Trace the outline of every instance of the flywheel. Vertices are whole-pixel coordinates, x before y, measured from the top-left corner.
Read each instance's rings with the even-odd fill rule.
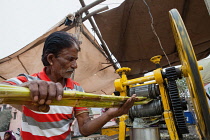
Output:
[[[173,9],[169,11],[169,15],[173,33],[174,35],[175,40],[181,63],[182,72],[184,76],[187,80],[188,87],[190,91],[191,97],[194,107],[197,119],[197,124],[200,130],[201,134],[204,139],[210,139],[210,114],[209,107],[207,101],[206,94],[205,96],[205,91],[201,77],[198,67],[197,59],[196,58],[191,42],[184,24],[180,15],[177,9]]]

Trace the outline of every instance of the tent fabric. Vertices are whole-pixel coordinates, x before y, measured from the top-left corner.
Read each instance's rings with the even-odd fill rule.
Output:
[[[126,0],[118,7],[114,9],[95,15],[94,18],[99,28],[103,38],[108,46],[110,50],[119,62],[122,67],[129,67],[133,70],[129,74],[129,78],[135,78],[141,76],[146,73],[155,69],[155,64],[150,62],[150,58],[157,55],[162,55],[163,57],[160,64],[163,68],[169,66],[166,58],[158,42],[157,38],[154,34],[151,27],[151,19],[148,11],[148,7],[145,5],[144,0]],[[173,36],[169,18],[169,10],[176,8],[179,12],[182,17],[184,22],[193,46],[196,55],[198,60],[204,58],[210,54],[210,27],[209,29],[210,22],[210,18],[204,1],[188,0],[172,0],[174,1],[162,0],[155,1],[153,0],[145,0],[150,9],[151,15],[152,13],[154,23],[154,27],[159,37],[162,44],[163,48],[169,59],[171,65],[179,65],[180,61]]]
[[[203,68],[204,69],[200,71],[201,75],[204,85],[208,84],[209,82],[210,84],[210,58],[206,58],[208,59],[203,59],[199,61],[198,62],[199,67],[201,65]]]
[[[106,59],[84,35],[81,35],[81,42],[82,40],[81,48],[81,52],[79,52],[78,61],[78,67],[75,71],[74,80],[81,84],[85,91],[85,92],[99,94],[112,94],[114,90],[114,80],[120,76],[116,74],[113,67],[105,68],[110,65],[109,61]],[[10,78],[15,77],[21,73],[32,74],[41,71],[43,67],[41,60],[41,56],[44,43],[44,41],[48,35],[52,33],[52,32],[64,30],[70,33],[75,34],[75,28],[69,29],[64,26],[59,27],[55,27],[51,30],[29,44],[20,50],[11,55],[0,60],[0,81]],[[88,33],[88,34],[94,40],[93,36],[88,31],[84,25],[83,30]]]

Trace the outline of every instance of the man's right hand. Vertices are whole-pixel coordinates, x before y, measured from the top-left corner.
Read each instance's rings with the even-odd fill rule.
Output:
[[[40,111],[47,112],[49,109],[49,104],[55,99],[59,101],[62,99],[63,93],[63,88],[61,84],[60,83],[56,83],[49,81],[38,80],[36,81],[31,81],[24,83],[18,86],[26,87],[29,88],[30,92],[31,100],[39,105],[31,106],[27,106],[28,108],[36,111]]]

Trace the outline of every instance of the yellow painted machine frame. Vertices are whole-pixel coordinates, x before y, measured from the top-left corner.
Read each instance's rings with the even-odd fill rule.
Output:
[[[206,139],[210,139],[210,116],[209,109],[205,93],[199,70],[201,70],[202,66],[199,67],[194,53],[192,45],[185,27],[183,22],[179,13],[176,9],[169,10],[169,15],[174,36],[181,63],[182,64],[180,68],[183,76],[187,79],[187,82],[190,92],[194,106],[197,119],[197,125],[200,131],[202,138]],[[165,79],[164,80],[161,72],[163,68],[159,68],[153,71],[153,75],[128,80],[126,74],[128,72],[132,70],[129,68],[119,68],[116,72],[121,75],[121,79],[116,79],[114,83],[116,91],[120,91],[120,96],[127,96],[127,87],[131,88],[132,87],[141,86],[146,84],[140,84],[146,82],[147,85],[155,83],[159,85],[160,92],[163,106],[164,110],[163,114],[165,119],[166,125],[168,129],[169,135],[172,140],[178,140],[180,139],[178,135],[177,128],[176,128],[172,110],[169,103],[170,101],[163,84]],[[125,125],[124,121],[129,117],[124,115],[120,117],[119,130],[119,140],[125,140]],[[161,56],[156,56],[150,60],[159,66]]]

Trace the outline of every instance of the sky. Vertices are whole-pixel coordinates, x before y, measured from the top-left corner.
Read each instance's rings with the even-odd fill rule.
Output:
[[[0,20],[1,18],[0,27],[0,59],[5,57],[14,53],[36,39],[42,35],[63,19],[70,13],[73,13],[80,9],[81,7],[79,0],[0,0]],[[89,10],[90,12],[100,8],[108,5],[110,9],[115,7],[119,5],[124,0],[115,0],[113,3],[113,0],[106,0],[106,1],[94,7]],[[91,3],[96,0],[84,0],[85,4],[87,5]],[[85,24],[91,31],[90,26],[88,20]]]

